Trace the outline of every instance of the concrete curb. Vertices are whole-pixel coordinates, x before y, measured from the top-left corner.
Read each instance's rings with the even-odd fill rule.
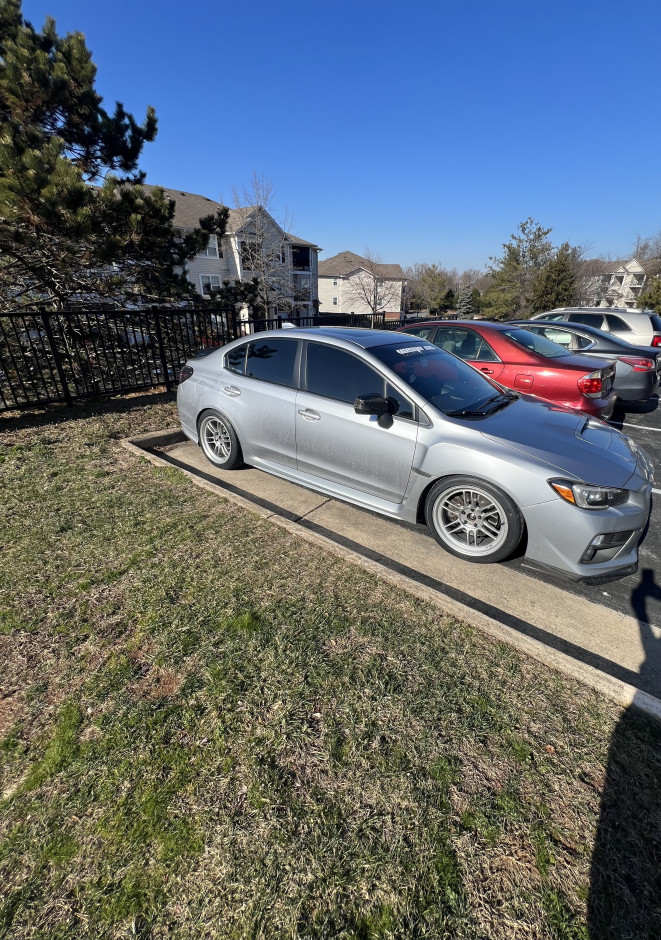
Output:
[[[297,537],[313,543],[416,597],[437,607],[444,613],[466,622],[492,637],[506,643],[550,668],[595,690],[620,706],[636,708],[649,716],[661,721],[661,700],[572,657],[553,649],[536,639],[528,637],[459,601],[431,588],[335,542],[326,536],[307,530],[295,522],[201,477],[189,470],[181,469],[195,484],[269,520]],[[122,440],[121,445],[131,452],[157,466],[170,467],[169,463],[151,450],[182,442],[187,439],[180,429],[168,429],[161,432],[150,432]]]

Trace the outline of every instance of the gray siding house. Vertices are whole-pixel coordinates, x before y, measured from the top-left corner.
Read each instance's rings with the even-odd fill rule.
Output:
[[[318,312],[317,278],[319,246],[283,231],[263,207],[246,207],[238,209],[229,209],[229,220],[226,234],[219,240],[215,235],[210,238],[206,249],[189,262],[185,274],[201,295],[211,295],[222,286],[223,280],[242,281],[266,275],[273,289],[269,291],[269,316],[285,315],[312,316]],[[199,219],[222,209],[222,204],[205,196],[162,187],[167,197],[175,202],[174,226],[184,231],[199,227]],[[149,190],[156,188],[145,184],[144,189]]]

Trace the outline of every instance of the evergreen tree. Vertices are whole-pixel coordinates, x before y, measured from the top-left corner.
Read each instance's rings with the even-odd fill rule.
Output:
[[[137,168],[143,145],[155,139],[157,127],[155,112],[150,106],[141,125],[117,102],[113,114],[107,112],[94,88],[96,69],[80,32],[58,37],[54,21],[49,17],[40,33],[22,17],[20,0],[0,0],[0,257],[0,310],[41,304],[57,310],[75,298],[119,300],[123,297],[139,295],[153,300],[190,295],[194,291],[184,274],[185,263],[207,244],[210,234],[223,235],[228,215],[227,209],[200,221],[200,228],[182,236],[173,229],[174,205],[159,188],[148,195],[141,186],[145,176]]]
[[[472,288],[468,287],[463,287],[459,293],[456,310],[459,319],[471,318],[474,313],[473,295],[474,293]]]
[[[443,295],[438,304],[437,311],[443,313],[454,308],[456,296],[453,289],[449,288]]]
[[[435,311],[441,308],[445,296],[449,287],[449,282],[446,274],[438,264],[418,263],[406,271],[407,281],[408,304],[411,310],[424,310]]]
[[[509,242],[503,244],[504,253],[501,258],[489,258],[492,263],[488,269],[492,281],[482,296],[482,309],[492,317],[499,319],[509,316],[528,316],[530,311],[529,305],[534,283],[540,270],[544,268],[552,258],[553,249],[548,237],[552,229],[541,227],[533,218],[529,218],[518,226],[518,234],[513,234]]]
[[[637,301],[638,308],[649,309],[661,314],[661,276],[655,276],[650,281],[646,289],[642,292]]]
[[[566,241],[558,249],[554,256],[540,272],[533,285],[532,294],[530,301],[530,312],[535,313],[552,310],[557,307],[571,306],[576,303],[578,292],[577,269],[577,252]]]

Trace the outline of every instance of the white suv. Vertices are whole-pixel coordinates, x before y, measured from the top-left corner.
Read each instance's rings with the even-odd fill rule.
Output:
[[[531,319],[562,320],[587,325],[610,333],[634,345],[661,347],[661,317],[652,311],[628,308],[606,307],[567,307],[558,308],[546,313],[535,314]]]

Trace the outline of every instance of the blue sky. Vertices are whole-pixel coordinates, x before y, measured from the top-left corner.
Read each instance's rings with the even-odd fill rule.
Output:
[[[322,260],[340,251],[372,252],[388,263],[441,262],[445,267],[482,268],[529,215],[552,230],[552,242],[587,246],[589,256],[629,257],[636,238],[661,231],[661,146],[659,42],[661,35],[660,0],[525,0],[441,0],[312,2],[120,0],[108,5],[88,0],[23,0],[23,15],[39,28],[48,14],[55,18],[59,32],[82,31],[98,68],[97,87],[109,111],[117,99],[140,120],[151,103],[159,120],[158,138],[144,149],[141,164],[149,181],[231,202],[232,188],[248,184],[254,172],[273,181],[275,218],[290,216],[292,232],[323,247]]]

